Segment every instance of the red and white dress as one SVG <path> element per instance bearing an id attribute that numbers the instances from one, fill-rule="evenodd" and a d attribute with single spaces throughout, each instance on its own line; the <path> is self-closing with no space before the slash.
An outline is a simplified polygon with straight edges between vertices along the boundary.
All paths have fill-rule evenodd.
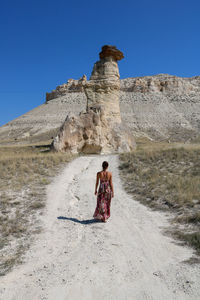
<path id="1" fill-rule="evenodd" d="M 97 205 L 93 216 L 96 220 L 97 219 L 101 220 L 105 222 L 110 216 L 110 209 L 112 194 L 110 183 L 108 179 L 106 178 L 102 180 L 100 180 L 100 185 L 98 190 L 97 199 Z"/>

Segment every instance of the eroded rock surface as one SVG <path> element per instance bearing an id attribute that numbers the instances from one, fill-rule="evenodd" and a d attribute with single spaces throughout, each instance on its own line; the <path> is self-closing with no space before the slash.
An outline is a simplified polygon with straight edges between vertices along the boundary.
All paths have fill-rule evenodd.
<path id="1" fill-rule="evenodd" d="M 86 75 L 83 75 L 79 80 L 69 79 L 67 82 L 67 83 L 57 86 L 56 89 L 49 93 L 47 91 L 46 96 L 46 102 L 50 101 L 51 100 L 62 96 L 68 93 L 77 93 L 84 92 L 83 85 L 84 83 L 87 79 Z"/>
<path id="2" fill-rule="evenodd" d="M 104 111 L 105 117 L 111 121 L 121 123 L 121 117 L 119 104 L 120 78 L 119 72 L 118 65 L 117 61 L 124 57 L 122 52 L 118 50 L 115 46 L 109 46 L 107 45 L 102 47 L 102 50 L 99 54 L 100 60 L 95 63 L 92 72 L 91 76 L 89 81 L 85 81 L 83 85 L 84 89 L 87 99 L 87 111 L 95 105 L 99 105 Z"/>
<path id="3" fill-rule="evenodd" d="M 134 131 L 136 136 L 146 136 L 157 140 L 180 141 L 190 142 L 200 140 L 200 76 L 197 76 L 189 78 L 183 78 L 166 74 L 160 74 L 153 76 L 148 76 L 136 78 L 128 78 L 121 80 L 120 101 L 120 105 L 122 118 L 129 128 Z"/>
<path id="4" fill-rule="evenodd" d="M 128 129 L 122 124 L 116 123 L 111 125 L 110 121 L 106 118 L 104 113 L 100 107 L 94 108 L 85 113 L 81 112 L 78 116 L 74 115 L 68 116 L 61 129 L 58 135 L 54 140 L 53 144 L 53 148 L 57 151 L 62 151 L 74 153 L 98 153 L 105 154 L 117 152 L 128 152 L 134 149 L 135 145 L 134 139 L 130 134 Z"/>
<path id="5" fill-rule="evenodd" d="M 101 86 L 103 86 L 103 92 L 95 95 L 92 91 L 94 89 L 94 84 L 88 88 L 88 93 L 92 92 L 91 98 L 91 104 L 96 96 L 101 100 L 101 96 L 110 93 L 111 89 L 119 95 L 119 100 L 121 119 L 135 136 L 143 136 L 157 140 L 184 141 L 188 142 L 195 141 L 200 141 L 200 76 L 185 78 L 164 74 L 150 76 L 126 78 L 120 80 L 120 89 L 118 92 L 118 82 L 119 74 L 118 68 L 113 67 L 115 62 L 112 62 L 112 67 L 107 67 L 107 63 L 101 64 L 97 63 L 89 81 L 95 82 L 98 74 L 101 78 L 96 85 L 95 89 L 101 91 Z M 86 77 L 84 76 L 78 80 L 71 79 L 66 83 L 57 87 L 55 90 L 47 94 L 46 102 L 12 121 L 0 127 L 0 144 L 21 143 L 32 143 L 49 140 L 49 138 L 54 137 L 65 120 L 67 114 L 71 113 L 78 114 L 82 111 L 86 111 L 87 99 L 84 90 L 84 86 L 86 82 Z M 113 79 L 106 89 L 107 82 L 103 73 L 103 69 Z M 116 112 L 119 110 L 116 104 Z"/>
<path id="6" fill-rule="evenodd" d="M 132 151 L 135 147 L 134 139 L 127 128 L 122 124 L 121 119 L 119 103 L 119 98 L 120 84 L 117 60 L 123 58 L 123 54 L 116 47 L 105 45 L 99 55 L 101 61 L 95 62 L 90 81 L 84 80 L 83 85 L 84 91 L 87 99 L 86 112 L 81 112 L 79 116 L 68 116 L 58 135 L 54 140 L 53 144 L 53 148 L 58 151 L 68 151 L 76 153 L 80 152 L 89 153 L 109 153 L 127 151 Z"/>

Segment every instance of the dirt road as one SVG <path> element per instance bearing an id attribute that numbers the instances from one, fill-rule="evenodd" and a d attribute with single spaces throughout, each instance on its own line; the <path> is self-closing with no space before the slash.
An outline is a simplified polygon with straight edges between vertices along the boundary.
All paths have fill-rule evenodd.
<path id="1" fill-rule="evenodd" d="M 39 300 L 43 299 L 54 300 L 93 300 L 115 300 L 172 299 L 200 299 L 200 265 L 191 266 L 182 262 L 193 254 L 188 248 L 176 245 L 173 240 L 162 234 L 163 228 L 168 225 L 167 217 L 164 213 L 152 211 L 135 201 L 123 190 L 118 173 L 118 156 L 82 156 L 69 163 L 64 170 L 47 188 L 47 204 L 45 212 L 42 216 L 44 229 L 27 253 L 24 264 L 18 267 L 9 274 L 1 278 L 0 300 Z M 106 224 L 93 222 L 92 217 L 96 203 L 94 192 L 95 177 L 96 173 L 101 167 L 101 162 L 106 159 L 110 164 L 110 169 L 113 173 L 115 193 L 115 197 L 112 201 L 111 208 L 111 217 Z"/>

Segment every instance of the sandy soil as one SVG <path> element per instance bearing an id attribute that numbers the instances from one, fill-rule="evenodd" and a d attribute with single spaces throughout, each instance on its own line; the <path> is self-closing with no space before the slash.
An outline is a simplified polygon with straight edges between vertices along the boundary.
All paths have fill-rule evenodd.
<path id="1" fill-rule="evenodd" d="M 135 201 L 122 189 L 117 167 L 118 163 L 118 156 L 84 156 L 78 158 L 67 165 L 63 172 L 47 187 L 47 207 L 42 217 L 44 229 L 26 255 L 24 264 L 16 268 L 6 276 L 1 278 L 0 293 L 0 300 L 38 300 L 42 299 L 55 300 L 75 299 L 115 300 L 136 299 L 140 300 L 147 299 L 169 300 L 174 299 L 200 299 L 200 266 L 182 263 L 192 255 L 192 250 L 176 244 L 173 240 L 162 233 L 163 229 L 169 224 L 167 215 L 160 212 L 154 212 Z M 96 198 L 93 193 L 96 173 L 101 167 L 101 162 L 106 159 L 110 162 L 110 169 L 113 173 L 115 192 L 115 198 L 112 199 L 111 216 L 107 223 L 101 223 L 93 222 L 92 215 L 96 205 Z"/>

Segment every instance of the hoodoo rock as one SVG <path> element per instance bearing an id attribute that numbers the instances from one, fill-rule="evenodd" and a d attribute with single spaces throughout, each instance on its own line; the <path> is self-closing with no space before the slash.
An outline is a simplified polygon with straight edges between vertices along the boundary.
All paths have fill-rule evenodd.
<path id="1" fill-rule="evenodd" d="M 107 57 L 112 57 L 117 61 L 123 59 L 124 57 L 123 53 L 116 48 L 115 46 L 106 45 L 102 47 L 102 51 L 99 54 L 100 59 L 103 59 Z"/>
<path id="2" fill-rule="evenodd" d="M 120 82 L 119 78 L 120 78 L 118 66 L 117 61 L 123 58 L 122 52 L 117 49 L 113 46 L 103 46 L 101 51 L 99 55 L 101 61 L 97 61 L 94 65 L 92 73 L 89 81 L 84 81 L 84 89 L 87 99 L 87 111 L 93 108 L 94 105 L 99 105 L 104 112 L 106 118 L 112 121 L 116 122 L 121 123 L 121 117 L 119 103 Z"/>
<path id="3" fill-rule="evenodd" d="M 87 100 L 86 112 L 82 112 L 76 116 L 67 116 L 65 121 L 58 134 L 54 140 L 52 145 L 55 150 L 60 151 L 68 151 L 74 153 L 82 152 L 85 153 L 109 153 L 127 151 L 132 151 L 135 147 L 135 142 L 127 127 L 122 123 L 119 102 L 120 79 L 117 61 L 123 58 L 123 53 L 114 46 L 109 46 L 107 45 L 102 47 L 102 50 L 99 55 L 101 61 L 97 61 L 94 65 L 91 77 L 87 82 L 85 77 L 82 83 Z"/>

